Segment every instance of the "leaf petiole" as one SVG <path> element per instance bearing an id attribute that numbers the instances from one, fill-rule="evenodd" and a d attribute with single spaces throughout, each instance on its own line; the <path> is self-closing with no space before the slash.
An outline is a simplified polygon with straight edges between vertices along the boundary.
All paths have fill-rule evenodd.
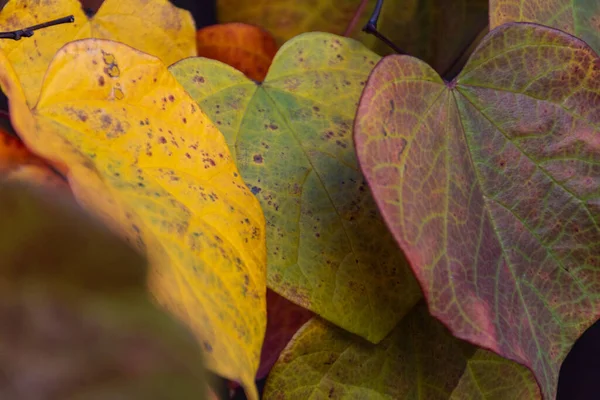
<path id="1" fill-rule="evenodd" d="M 377 0 L 375 8 L 369 20 L 363 29 L 363 31 L 369 34 L 372 34 L 383 42 L 392 49 L 399 54 L 408 54 L 402 50 L 398 47 L 390 40 L 382 34 L 377 30 L 377 25 L 383 5 L 383 0 Z"/>
<path id="2" fill-rule="evenodd" d="M 18 30 L 6 32 L 0 32 L 0 39 L 8 39 L 19 40 L 23 37 L 29 37 L 33 36 L 35 30 L 43 29 L 44 28 L 66 23 L 71 23 L 75 20 L 73 15 L 69 15 L 69 16 L 46 22 L 29 27 Z"/>

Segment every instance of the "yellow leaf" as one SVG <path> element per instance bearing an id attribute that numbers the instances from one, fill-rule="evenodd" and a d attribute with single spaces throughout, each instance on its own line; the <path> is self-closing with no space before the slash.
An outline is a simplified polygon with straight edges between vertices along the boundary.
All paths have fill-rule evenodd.
<path id="1" fill-rule="evenodd" d="M 4 372 L 0 384 L 0 397 L 4 399 L 105 399 L 124 398 L 130 399 L 171 398 L 197 400 L 206 398 L 206 386 L 201 352 L 191 336 L 181 325 L 153 305 L 144 288 L 147 264 L 139 255 L 82 211 L 69 196 L 61 196 L 59 192 L 18 184 L 0 183 L 0 305 L 0 371 Z"/>
<path id="2" fill-rule="evenodd" d="M 195 24 L 189 12 L 176 8 L 167 0 L 106 0 L 93 18 L 89 19 L 83 12 L 79 0 L 10 0 L 0 14 L 0 31 L 10 31 L 20 29 L 70 15 L 74 15 L 75 23 L 54 26 L 35 31 L 34 37 L 17 40 L 0 40 L 0 48 L 7 54 L 22 85 L 28 104 L 32 107 L 37 100 L 45 72 L 55 52 L 68 42 L 86 38 L 103 38 L 122 42 L 140 50 L 158 57 L 168 65 L 184 58 L 196 55 Z"/>
<path id="3" fill-rule="evenodd" d="M 23 111 L 12 116 L 15 129 L 34 152 L 65 167 L 65 173 L 79 202 L 100 216 L 149 257 L 151 266 L 149 285 L 158 301 L 187 324 L 195 332 L 206 352 L 209 367 L 226 378 L 240 381 L 255 395 L 254 380 L 266 324 L 266 255 L 264 218 L 258 202 L 242 181 L 222 135 L 176 81 L 160 60 L 119 43 L 103 40 L 89 39 L 68 44 L 59 51 L 48 69 L 38 104 L 29 114 Z"/>

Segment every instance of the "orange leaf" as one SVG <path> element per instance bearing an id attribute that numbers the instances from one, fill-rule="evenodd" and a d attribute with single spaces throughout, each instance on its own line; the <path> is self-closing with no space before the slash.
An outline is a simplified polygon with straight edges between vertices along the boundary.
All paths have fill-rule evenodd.
<path id="1" fill-rule="evenodd" d="M 64 180 L 47 166 L 44 161 L 30 152 L 19 140 L 0 128 L 0 180 L 14 180 L 25 181 L 39 185 L 48 185 L 52 187 L 62 187 L 66 188 L 66 184 Z"/>
<path id="2" fill-rule="evenodd" d="M 206 27 L 197 31 L 197 47 L 199 56 L 214 59 L 230 65 L 239 70 L 252 79 L 258 81 L 264 80 L 269 67 L 277 51 L 277 44 L 271 34 L 257 26 L 240 23 L 229 23 Z"/>

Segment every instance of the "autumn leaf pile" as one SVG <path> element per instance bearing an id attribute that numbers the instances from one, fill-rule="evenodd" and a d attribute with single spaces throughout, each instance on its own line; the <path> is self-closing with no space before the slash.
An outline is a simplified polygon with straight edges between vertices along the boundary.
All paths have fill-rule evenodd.
<path id="1" fill-rule="evenodd" d="M 260 398 L 254 380 L 267 377 L 264 399 L 555 399 L 560 365 L 577 339 L 600 315 L 600 58 L 600 2 L 485 0 L 385 0 L 377 28 L 408 55 L 396 55 L 380 39 L 362 32 L 376 1 L 217 0 L 220 24 L 197 30 L 191 14 L 164 0 L 105 0 L 93 17 L 85 15 L 78 0 L 9 0 L 0 13 L 0 31 L 14 31 L 73 14 L 75 22 L 36 30 L 33 37 L 0 41 L 0 86 L 10 105 L 0 138 L 0 371 L 9 381 L 0 381 L 0 398 L 218 398 L 206 384 L 205 369 L 243 387 L 249 399 Z"/>

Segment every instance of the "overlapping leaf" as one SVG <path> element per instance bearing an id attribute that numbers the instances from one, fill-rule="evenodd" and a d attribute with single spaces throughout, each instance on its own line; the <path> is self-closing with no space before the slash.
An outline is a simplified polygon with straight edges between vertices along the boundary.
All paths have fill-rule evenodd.
<path id="1" fill-rule="evenodd" d="M 425 399 L 429 400 L 472 399 L 504 400 L 509 399 L 535 400 L 540 398 L 537 386 L 532 375 L 526 368 L 468 344 L 452 337 L 442 325 L 428 314 L 425 305 L 416 306 L 393 331 L 390 335 L 377 345 L 370 344 L 317 318 L 312 319 L 297 334 L 284 351 L 269 376 L 264 395 L 265 399 L 327 398 L 332 399 Z M 475 378 L 484 384 L 478 388 L 472 385 Z"/>
<path id="2" fill-rule="evenodd" d="M 437 71 L 442 74 L 449 72 L 463 58 L 463 53 L 468 52 L 470 44 L 476 40 L 481 31 L 485 31 L 488 24 L 488 0 L 385 0 L 377 27 L 379 31 L 405 52 L 428 63 Z M 391 54 L 392 50 L 383 42 L 373 35 L 368 35 L 360 31 L 366 22 L 375 4 L 373 0 L 353 35 L 379 54 Z"/>
<path id="3" fill-rule="evenodd" d="M 559 367 L 574 341 L 597 316 L 600 299 L 600 230 L 598 226 L 600 206 L 600 154 L 598 140 L 600 129 L 600 60 L 585 43 L 559 31 L 530 24 L 510 24 L 496 29 L 486 37 L 455 81 L 445 84 L 429 66 L 413 58 L 394 56 L 385 59 L 375 69 L 362 97 L 354 130 L 359 161 L 385 219 L 407 255 L 425 293 L 432 313 L 446 323 L 455 335 L 532 367 L 547 399 L 555 395 Z"/>
<path id="4" fill-rule="evenodd" d="M 25 181 L 41 185 L 48 185 L 52 187 L 59 187 L 67 189 L 67 186 L 62 178 L 48 167 L 44 161 L 31 153 L 25 147 L 17 138 L 0 129 L 0 181 L 4 180 L 13 181 Z"/>
<path id="5" fill-rule="evenodd" d="M 532 22 L 556 28 L 572 34 L 587 42 L 596 52 L 600 54 L 600 2 L 593 0 L 555 0 L 533 1 L 526 2 L 517 0 L 490 0 L 490 24 L 491 29 L 509 22 Z"/>
<path id="6" fill-rule="evenodd" d="M 145 291 L 146 263 L 140 256 L 79 209 L 71 198 L 59 196 L 57 191 L 33 190 L 25 186 L 0 183 L 0 321 L 0 369 L 4 376 L 0 383 L 0 397 L 4 399 L 60 398 L 117 398 L 140 399 L 159 398 L 204 399 L 206 389 L 201 352 L 193 337 L 171 318 L 154 306 Z"/>
<path id="7" fill-rule="evenodd" d="M 14 68 L 24 90 L 27 101 L 30 107 L 34 106 L 39 94 L 45 72 L 56 51 L 70 41 L 87 38 L 100 38 L 118 41 L 158 57 L 168 65 L 181 59 L 196 55 L 195 30 L 194 22 L 189 12 L 176 8 L 167 0 L 106 0 L 92 19 L 88 19 L 84 13 L 78 0 L 47 0 L 42 2 L 34 0 L 10 0 L 0 14 L 0 31 L 10 31 L 20 29 L 70 15 L 74 15 L 75 19 L 74 23 L 50 27 L 36 31 L 32 38 L 17 41 L 7 40 L 0 40 L 0 49 L 4 51 Z"/>
<path id="8" fill-rule="evenodd" d="M 381 219 L 357 164 L 352 141 L 352 126 L 357 102 L 368 74 L 378 58 L 356 41 L 322 33 L 300 35 L 283 46 L 276 56 L 264 82 L 258 85 L 225 64 L 201 58 L 184 60 L 171 67 L 171 71 L 225 135 L 245 181 L 262 203 L 267 221 L 268 286 L 288 299 L 309 309 L 340 326 L 376 342 L 385 336 L 420 297 L 420 292 L 403 256 Z"/>
<path id="9" fill-rule="evenodd" d="M 312 312 L 291 302 L 272 291 L 268 289 L 267 294 L 267 327 L 261 355 L 261 362 L 257 375 L 257 379 L 262 379 L 266 377 L 278 358 L 280 353 L 286 346 L 295 333 L 313 316 Z"/>
<path id="10" fill-rule="evenodd" d="M 160 303 L 189 325 L 204 346 L 210 367 L 223 376 L 243 382 L 252 393 L 266 321 L 265 308 L 265 276 L 266 260 L 264 219 L 258 202 L 244 185 L 221 134 L 175 80 L 160 60 L 115 42 L 90 39 L 71 43 L 61 49 L 49 67 L 39 102 L 29 115 L 17 92 L 10 94 L 14 126 L 30 149 L 62 167 L 78 200 L 120 232 L 149 257 L 151 264 L 150 287 Z M 2 76 L 2 84 L 10 80 Z"/>
<path id="11" fill-rule="evenodd" d="M 197 37 L 198 56 L 205 57 L 221 61 L 241 71 L 248 77 L 257 81 L 262 81 L 265 77 L 273 58 L 277 51 L 277 45 L 273 37 L 267 32 L 256 26 L 239 23 L 231 23 L 208 26 L 197 31 Z"/>

